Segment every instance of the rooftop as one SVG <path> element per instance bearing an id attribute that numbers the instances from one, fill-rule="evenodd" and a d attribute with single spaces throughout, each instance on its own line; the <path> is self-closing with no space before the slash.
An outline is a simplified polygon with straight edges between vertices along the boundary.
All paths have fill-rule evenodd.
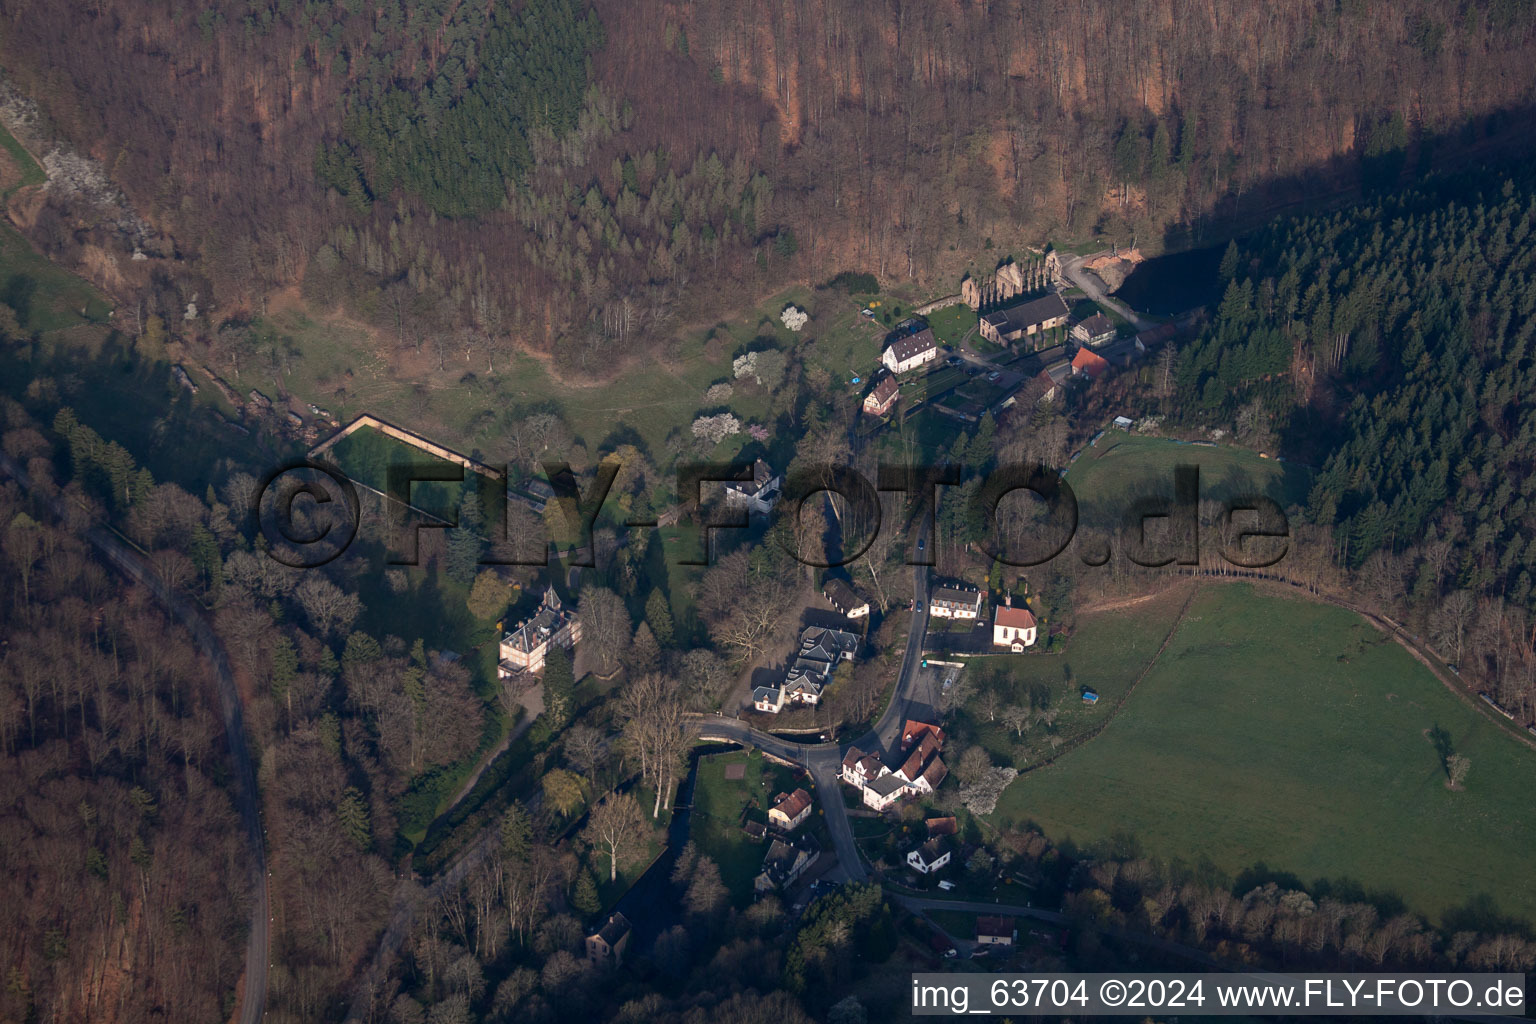
<path id="1" fill-rule="evenodd" d="M 896 333 L 888 336 L 886 348 L 893 351 L 898 362 L 903 362 L 931 349 L 937 348 L 937 341 L 931 329 L 924 324 L 921 329 L 911 333 Z"/>
<path id="2" fill-rule="evenodd" d="M 1034 615 L 1025 607 L 997 606 L 995 610 L 994 625 L 1026 629 L 1035 627 L 1037 623 Z"/>
<path id="3" fill-rule="evenodd" d="M 823 593 L 827 600 L 840 610 L 846 610 L 864 605 L 868 603 L 848 582 L 840 578 L 834 578 L 827 581 L 823 589 Z"/>
<path id="4" fill-rule="evenodd" d="M 1028 328 L 1068 314 L 1069 310 L 1065 302 L 1059 294 L 1051 293 L 1043 297 L 1006 307 L 983 315 L 981 319 L 1002 333 L 1010 333 Z"/>
<path id="5" fill-rule="evenodd" d="M 793 820 L 812 805 L 812 797 L 802 788 L 797 788 L 792 794 L 779 793 L 775 798 L 774 808 Z"/>
<path id="6" fill-rule="evenodd" d="M 978 916 L 977 921 L 977 937 L 1004 937 L 1012 939 L 1014 918 L 1002 916 Z"/>

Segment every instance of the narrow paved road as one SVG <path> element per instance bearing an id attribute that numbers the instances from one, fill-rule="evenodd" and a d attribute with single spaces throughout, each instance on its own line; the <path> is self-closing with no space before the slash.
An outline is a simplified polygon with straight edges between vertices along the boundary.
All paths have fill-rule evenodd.
<path id="1" fill-rule="evenodd" d="M 215 671 L 224 726 L 236 777 L 235 798 L 245 836 L 251 871 L 252 907 L 239 1024 L 257 1024 L 263 1016 L 269 964 L 269 929 L 268 880 L 256 782 L 246 739 L 241 702 L 227 655 L 201 606 L 172 591 L 135 551 L 102 527 L 92 527 L 84 535 L 108 562 L 133 581 L 145 586 L 174 617 L 188 628 Z M 0 469 L 31 493 L 31 477 L 9 456 L 0 452 Z M 69 519 L 62 499 L 57 496 L 47 499 L 60 522 Z"/>
<path id="2" fill-rule="evenodd" d="M 1097 303 L 1113 310 L 1135 326 L 1138 331 L 1149 329 L 1156 325 L 1118 300 L 1112 298 L 1104 291 L 1101 280 L 1084 266 L 1085 262 L 1107 253 L 1107 251 L 1079 256 L 1073 256 L 1062 260 L 1061 265 L 1063 274 Z"/>
<path id="3" fill-rule="evenodd" d="M 840 768 L 845 749 L 836 743 L 808 744 L 782 739 L 752 728 L 738 719 L 712 715 L 692 716 L 690 726 L 701 741 L 722 741 L 755 748 L 808 768 L 819 790 L 838 862 L 837 876 L 850 881 L 865 881 L 869 875 L 859 855 L 840 788 Z M 355 989 L 346 1021 L 353 1024 L 367 1020 L 373 996 L 386 979 L 388 967 L 401 946 L 417 913 L 433 896 L 458 883 L 488 854 L 496 829 L 488 826 L 427 889 L 407 879 L 398 887 L 390 920 L 370 961 Z M 897 745 L 902 722 L 924 694 L 924 682 L 918 669 L 927 625 L 929 601 L 929 566 L 914 566 L 914 599 L 908 640 L 892 701 L 872 730 L 854 744 L 866 750 L 891 750 Z M 928 537 L 924 528 L 919 536 Z"/>
<path id="4" fill-rule="evenodd" d="M 836 743 L 805 744 L 779 738 L 760 731 L 736 719 L 698 715 L 694 724 L 701 740 L 719 740 L 757 748 L 775 756 L 800 764 L 810 772 L 819 792 L 839 865 L 839 874 L 851 881 L 864 881 L 869 877 L 857 848 L 840 785 L 841 762 L 849 746 L 888 754 L 899 745 L 901 725 L 919 705 L 926 713 L 930 700 L 919 669 L 929 610 L 930 570 L 928 566 L 914 566 L 914 600 L 907 644 L 891 701 L 870 732 L 845 747 Z"/>

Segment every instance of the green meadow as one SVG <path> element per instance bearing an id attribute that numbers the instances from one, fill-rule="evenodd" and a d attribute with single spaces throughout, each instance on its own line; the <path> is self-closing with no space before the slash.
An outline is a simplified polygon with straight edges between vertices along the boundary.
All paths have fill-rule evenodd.
<path id="1" fill-rule="evenodd" d="M 994 816 L 1008 823 L 1034 822 L 1055 840 L 1087 844 L 1132 836 L 1144 854 L 1193 863 L 1205 860 L 1233 875 L 1260 864 L 1310 882 L 1350 880 L 1368 891 L 1393 894 L 1433 919 L 1486 894 L 1504 914 L 1536 921 L 1536 815 L 1531 814 L 1536 751 L 1453 693 L 1397 644 L 1350 611 L 1231 584 L 1202 588 L 1169 645 L 1124 708 L 1098 737 L 1013 783 Z M 1471 769 L 1461 791 L 1449 790 L 1443 759 L 1452 751 L 1470 757 Z"/>

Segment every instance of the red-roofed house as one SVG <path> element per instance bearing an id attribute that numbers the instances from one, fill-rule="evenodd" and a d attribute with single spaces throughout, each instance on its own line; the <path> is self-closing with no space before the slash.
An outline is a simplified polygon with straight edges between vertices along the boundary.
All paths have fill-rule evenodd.
<path id="1" fill-rule="evenodd" d="M 1098 354 L 1086 348 L 1081 348 L 1074 358 L 1072 364 L 1074 374 L 1085 374 L 1092 379 L 1097 379 L 1110 368 L 1110 363 Z"/>
<path id="2" fill-rule="evenodd" d="M 812 798 L 803 788 L 798 788 L 791 794 L 777 794 L 774 805 L 768 812 L 769 822 L 786 831 L 791 831 L 803 823 L 810 814 L 812 807 Z"/>
<path id="3" fill-rule="evenodd" d="M 1034 644 L 1037 638 L 1037 623 L 1033 614 L 1026 608 L 1012 608 L 1010 596 L 1004 606 L 996 607 L 994 615 L 993 642 L 994 646 L 1011 648 L 1015 652 L 1020 652 L 1025 648 Z"/>
<path id="4" fill-rule="evenodd" d="M 941 728 L 935 725 L 915 720 L 907 720 L 903 729 L 901 744 L 904 751 L 919 741 L 927 733 L 933 734 L 938 744 L 942 745 L 944 738 L 944 734 Z"/>
<path id="5" fill-rule="evenodd" d="M 914 747 L 897 772 L 907 783 L 915 783 L 920 776 L 929 759 L 939 752 L 940 744 L 932 733 L 925 733 L 919 743 Z"/>

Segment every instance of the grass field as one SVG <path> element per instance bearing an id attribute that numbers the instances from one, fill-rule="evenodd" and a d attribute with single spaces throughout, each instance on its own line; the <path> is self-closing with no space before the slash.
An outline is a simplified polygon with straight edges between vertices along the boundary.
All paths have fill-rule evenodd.
<path id="1" fill-rule="evenodd" d="M 1035 821 L 1051 838 L 1086 843 L 1132 835 L 1146 854 L 1193 863 L 1207 860 L 1232 876 L 1260 864 L 1307 882 L 1353 880 L 1367 891 L 1392 894 L 1433 919 L 1486 893 L 1503 914 L 1536 921 L 1536 824 L 1530 797 L 1536 754 L 1461 701 L 1402 649 L 1356 615 L 1334 607 L 1256 592 L 1245 584 L 1204 587 L 1167 650 L 1121 713 L 1100 736 L 1010 786 L 995 816 L 1003 822 Z M 1473 764 L 1462 792 L 1448 790 L 1435 730 Z"/>
<path id="2" fill-rule="evenodd" d="M 0 201 L 7 199 L 19 188 L 41 184 L 46 181 L 46 175 L 44 171 L 21 144 L 4 127 L 0 127 L 0 147 L 15 167 L 17 178 L 0 196 Z"/>
<path id="3" fill-rule="evenodd" d="M 331 409 L 343 420 L 365 411 L 406 425 L 465 452 L 477 447 L 494 459 L 501 454 L 502 413 L 556 406 L 588 450 L 629 428 L 660 458 L 670 431 L 688 425 L 704 405 L 704 392 L 713 382 L 732 381 L 736 391 L 725 405 L 745 422 L 763 422 L 769 414 L 769 397 L 753 384 L 732 380 L 732 360 L 739 351 L 763 338 L 840 381 L 869 374 L 878 358 L 881 330 L 858 316 L 863 300 L 837 292 L 794 287 L 773 296 L 739 316 L 685 334 L 664 357 L 636 364 L 614 381 L 588 386 L 564 383 L 552 375 L 546 360 L 520 353 L 488 375 L 484 361 L 468 364 L 461 353 L 450 353 L 441 371 L 433 360 L 420 376 L 427 384 L 402 383 L 375 350 L 379 344 L 363 327 L 318 321 L 293 310 L 272 316 L 271 326 L 292 338 L 300 354 L 285 386 L 296 395 Z M 790 302 L 813 314 L 811 321 L 799 335 L 784 328 L 777 315 Z M 742 439 L 728 439 L 716 455 L 727 458 Z"/>
<path id="4" fill-rule="evenodd" d="M 104 322 L 111 310 L 109 302 L 87 283 L 49 262 L 9 223 L 0 218 L 0 300 L 14 309 L 21 326 L 32 333 L 49 333 L 92 323 Z"/>
<path id="5" fill-rule="evenodd" d="M 963 302 L 928 313 L 925 317 L 940 344 L 958 346 L 968 333 L 978 326 L 978 314 Z"/>
<path id="6" fill-rule="evenodd" d="M 758 750 L 711 755 L 699 759 L 689 836 L 703 854 L 715 861 L 737 907 L 751 903 L 754 881 L 760 871 L 769 843 L 750 839 L 740 828 L 744 808 L 747 819 L 765 823 L 772 797 L 779 792 L 788 792 L 807 783 L 796 781 L 796 773 L 785 766 L 766 761 Z M 744 765 L 744 777 L 738 781 L 724 778 L 727 766 Z M 813 829 L 820 813 L 819 806 L 802 829 Z"/>
<path id="7" fill-rule="evenodd" d="M 411 467 L 421 471 L 452 473 L 462 470 L 460 466 L 366 426 L 344 437 L 325 454 L 353 480 L 384 493 L 389 493 L 388 475 L 391 467 Z M 464 490 L 479 482 L 487 516 L 498 515 L 497 502 L 504 486 L 501 481 L 480 476 L 471 470 L 462 469 L 463 481 L 417 481 L 411 484 L 409 501 L 416 507 L 440 518 L 453 522 Z"/>
<path id="8" fill-rule="evenodd" d="M 979 687 L 997 688 L 1007 704 L 1058 708 L 1057 720 L 1048 729 L 1038 724 L 1025 731 L 1022 742 L 1000 722 L 990 722 L 976 713 L 974 704 L 959 713 L 969 718 L 981 743 L 993 754 L 994 760 L 1022 768 L 1048 757 L 1057 745 L 1071 741 L 1104 724 L 1114 714 L 1114 708 L 1149 663 L 1174 622 L 1188 591 L 1179 586 L 1129 609 L 1080 615 L 1075 632 L 1060 653 L 1029 653 L 976 659 L 968 670 Z M 1080 693 L 1087 687 L 1100 695 L 1098 704 L 1084 705 Z"/>
<path id="9" fill-rule="evenodd" d="M 1093 447 L 1086 449 L 1068 471 L 1066 477 L 1077 496 L 1083 525 L 1115 526 L 1134 500 L 1147 495 L 1173 495 L 1175 466 L 1198 465 L 1201 497 L 1218 499 L 1258 493 L 1274 498 L 1285 508 L 1305 504 L 1312 480 L 1311 471 L 1304 466 L 1262 458 L 1256 453 L 1234 447 L 1195 445 L 1170 439 L 1130 435 L 1117 430 L 1107 431 Z"/>

